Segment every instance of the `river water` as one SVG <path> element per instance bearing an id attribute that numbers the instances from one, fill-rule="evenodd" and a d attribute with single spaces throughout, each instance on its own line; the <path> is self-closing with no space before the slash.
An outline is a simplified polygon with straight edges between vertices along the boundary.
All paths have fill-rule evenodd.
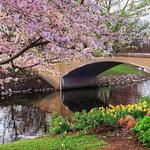
<path id="1" fill-rule="evenodd" d="M 94 107 L 105 106 L 109 104 L 115 104 L 113 105 L 121 104 L 134 103 L 138 102 L 141 96 L 150 96 L 150 80 L 136 84 L 132 84 L 124 86 L 116 87 L 110 87 L 91 89 L 86 89 L 61 92 L 55 92 L 45 96 L 41 95 L 32 95 L 12 97 L 6 99 L 0 100 L 0 144 L 20 139 L 31 139 L 38 136 L 42 135 L 48 132 L 49 128 L 49 122 L 51 119 L 51 112 L 57 112 L 65 116 L 69 116 L 75 111 L 80 111 L 84 109 L 89 110 Z"/>

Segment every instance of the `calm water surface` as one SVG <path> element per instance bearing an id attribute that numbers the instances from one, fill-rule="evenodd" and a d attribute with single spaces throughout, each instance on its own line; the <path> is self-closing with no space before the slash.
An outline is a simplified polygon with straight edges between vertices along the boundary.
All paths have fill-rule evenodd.
<path id="1" fill-rule="evenodd" d="M 51 113 L 56 111 L 60 113 L 65 116 L 69 116 L 75 111 L 80 111 L 83 109 L 89 110 L 94 107 L 102 106 L 106 106 L 111 103 L 115 105 L 118 104 L 122 104 L 133 103 L 138 102 L 141 96 L 150 96 L 150 80 L 146 81 L 136 84 L 132 84 L 130 85 L 112 88 L 108 87 L 106 88 L 86 89 L 51 93 L 50 95 L 42 96 L 26 96 L 11 97 L 7 99 L 0 100 L 0 143 L 5 143 L 16 140 L 21 139 L 30 139 L 36 136 L 42 135 L 48 132 L 49 126 L 49 122 L 51 119 Z"/>

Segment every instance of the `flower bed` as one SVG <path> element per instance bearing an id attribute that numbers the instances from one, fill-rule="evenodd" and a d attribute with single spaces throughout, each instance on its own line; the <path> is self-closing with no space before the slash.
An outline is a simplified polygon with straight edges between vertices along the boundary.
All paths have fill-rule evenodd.
<path id="1" fill-rule="evenodd" d="M 105 107 L 95 108 L 91 109 L 90 113 L 84 110 L 81 112 L 77 112 L 71 117 L 73 118 L 65 118 L 62 116 L 57 115 L 59 114 L 55 114 L 52 119 L 51 124 L 50 132 L 53 134 L 58 134 L 70 132 L 75 132 L 79 131 L 85 134 L 90 132 L 89 131 L 92 129 L 99 127 L 103 125 L 106 129 L 106 125 L 107 126 L 111 128 L 113 126 L 117 128 L 119 127 L 119 121 L 127 116 L 128 118 L 132 120 L 134 119 L 137 121 L 134 121 L 135 123 L 142 119 L 150 110 L 150 98 L 146 97 L 145 97 L 141 99 L 139 103 L 135 104 L 122 105 L 112 106 L 114 105 L 109 105 L 109 107 L 103 108 Z M 148 133 L 145 133 L 146 135 L 149 134 L 150 130 L 149 129 Z"/>

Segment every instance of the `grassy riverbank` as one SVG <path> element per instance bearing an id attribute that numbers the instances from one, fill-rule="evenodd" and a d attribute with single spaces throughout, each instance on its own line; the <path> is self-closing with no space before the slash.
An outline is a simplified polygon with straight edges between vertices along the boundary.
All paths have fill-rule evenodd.
<path id="1" fill-rule="evenodd" d="M 121 64 L 119 65 L 109 69 L 102 74 L 106 76 L 112 75 L 116 75 L 131 74 L 146 74 L 144 75 L 148 74 L 144 72 L 145 71 L 140 70 L 137 68 L 133 66 L 125 64 Z"/>
<path id="2" fill-rule="evenodd" d="M 99 140 L 93 135 L 88 136 L 86 135 L 83 136 L 79 135 L 72 135 L 70 136 L 56 136 L 54 137 L 50 136 L 46 136 L 41 138 L 30 140 L 24 140 L 13 142 L 8 144 L 0 145 L 0 150 L 68 150 L 87 150 L 85 149 L 94 150 L 99 150 L 107 144 L 103 140 Z"/>

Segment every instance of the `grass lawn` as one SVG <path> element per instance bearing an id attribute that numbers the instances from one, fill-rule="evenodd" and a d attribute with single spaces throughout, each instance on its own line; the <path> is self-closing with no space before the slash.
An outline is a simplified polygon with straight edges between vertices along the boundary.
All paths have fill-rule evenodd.
<path id="1" fill-rule="evenodd" d="M 0 145 L 0 150 L 68 150 L 66 149 L 71 150 L 99 150 L 106 144 L 104 141 L 96 139 L 96 137 L 94 136 L 81 136 L 74 135 L 70 136 L 64 136 L 56 137 L 48 136 L 36 139 L 30 140 L 22 140 L 6 144 Z"/>
<path id="2" fill-rule="evenodd" d="M 147 74 L 145 72 L 136 68 L 136 67 L 125 64 L 121 64 L 119 65 L 109 69 L 100 75 L 107 75 L 105 76 L 111 75 L 115 75 L 130 74 Z"/>

